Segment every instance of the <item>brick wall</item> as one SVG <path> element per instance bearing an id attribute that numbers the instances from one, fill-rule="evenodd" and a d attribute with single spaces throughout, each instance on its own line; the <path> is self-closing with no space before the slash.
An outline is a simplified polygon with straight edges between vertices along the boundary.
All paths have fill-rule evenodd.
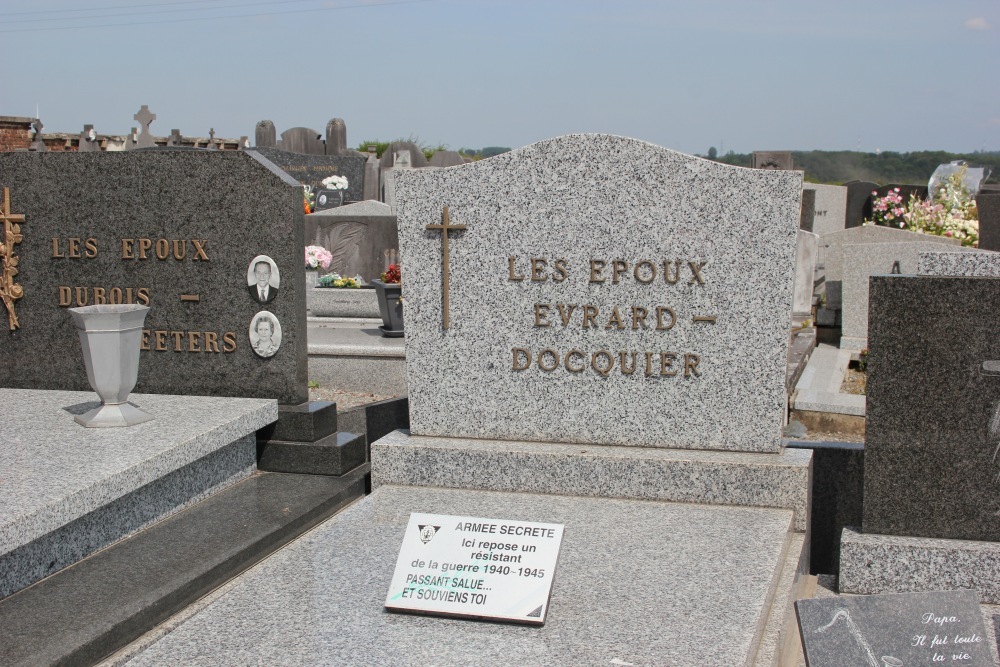
<path id="1" fill-rule="evenodd" d="M 31 124 L 35 119 L 22 117 L 0 116 L 0 151 L 12 151 L 19 148 L 27 149 L 31 142 Z"/>

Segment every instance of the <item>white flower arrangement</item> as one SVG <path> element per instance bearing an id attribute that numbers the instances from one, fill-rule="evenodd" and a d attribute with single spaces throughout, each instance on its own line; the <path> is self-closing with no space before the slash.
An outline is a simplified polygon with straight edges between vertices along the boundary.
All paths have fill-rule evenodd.
<path id="1" fill-rule="evenodd" d="M 333 175 L 323 179 L 322 184 L 325 188 L 335 190 L 346 190 L 348 187 L 348 180 L 345 176 Z"/>

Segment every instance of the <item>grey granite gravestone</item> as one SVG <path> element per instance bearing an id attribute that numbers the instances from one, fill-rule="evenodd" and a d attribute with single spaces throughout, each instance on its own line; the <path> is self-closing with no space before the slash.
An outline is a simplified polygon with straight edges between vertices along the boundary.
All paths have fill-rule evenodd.
<path id="1" fill-rule="evenodd" d="M 843 667 L 847 665 L 871 665 L 875 667 L 897 667 L 942 663 L 995 667 L 978 598 L 973 590 L 843 597 L 798 600 L 795 606 L 807 667 Z"/>
<path id="2" fill-rule="evenodd" d="M 19 261 L 16 281 L 24 287 L 24 297 L 13 302 L 20 327 L 10 332 L 5 317 L 0 317 L 0 387 L 88 390 L 78 339 L 66 307 L 99 303 L 139 303 L 152 307 L 146 323 L 136 392 L 276 398 L 281 404 L 307 401 L 306 346 L 301 187 L 278 168 L 258 155 L 232 151 L 145 150 L 126 153 L 0 154 L 0 182 L 10 188 L 11 212 L 24 215 L 23 239 L 13 250 Z M 277 353 L 265 359 L 254 354 L 248 332 L 255 315 L 265 309 L 280 322 L 283 337 Z M 247 291 L 250 262 L 258 255 L 270 256 L 281 273 L 273 277 L 278 294 L 264 307 Z"/>
<path id="3" fill-rule="evenodd" d="M 1000 252 L 992 251 L 956 252 L 944 252 L 936 250 L 931 252 L 920 252 L 917 273 L 921 275 L 980 277 L 1000 278 Z"/>
<path id="4" fill-rule="evenodd" d="M 842 247 L 843 273 L 842 277 L 843 293 L 842 311 L 843 315 L 841 349 L 861 350 L 866 348 L 869 322 L 870 302 L 868 294 L 869 277 L 879 274 L 916 274 L 919 255 L 923 252 L 933 251 L 939 244 L 921 241 L 847 245 Z M 955 251 L 961 251 L 961 247 L 956 247 Z M 927 235 L 917 235 L 927 239 Z"/>
<path id="5" fill-rule="evenodd" d="M 430 157 L 429 166 L 438 167 L 442 168 L 461 165 L 466 163 L 458 151 L 437 151 Z"/>
<path id="6" fill-rule="evenodd" d="M 281 133 L 281 148 L 288 152 L 311 155 L 325 155 L 325 146 L 320 139 L 320 134 L 311 128 L 301 127 L 293 127 Z"/>
<path id="7" fill-rule="evenodd" d="M 605 135 L 571 135 L 539 143 L 480 162 L 443 170 L 400 170 L 396 175 L 406 323 L 408 380 L 412 434 L 749 451 L 779 452 L 785 401 L 784 384 L 802 173 L 742 169 L 694 158 L 635 140 Z M 442 208 L 448 205 L 451 223 L 465 228 L 448 233 L 447 274 L 442 267 Z"/>
<path id="8" fill-rule="evenodd" d="M 807 232 L 812 232 L 814 227 L 815 207 L 815 190 L 804 187 L 801 196 L 800 215 L 799 228 Z"/>
<path id="9" fill-rule="evenodd" d="M 822 235 L 845 229 L 847 202 L 847 189 L 842 186 L 818 184 L 805 184 L 804 189 L 815 192 L 813 224 L 812 232 Z"/>
<path id="10" fill-rule="evenodd" d="M 792 313 L 793 321 L 801 322 L 811 317 L 818 248 L 818 235 L 800 229 L 797 233 L 793 306 Z"/>
<path id="11" fill-rule="evenodd" d="M 790 170 L 794 169 L 793 165 L 792 154 L 788 151 L 753 151 L 751 158 L 751 168 L 779 170 Z"/>
<path id="12" fill-rule="evenodd" d="M 957 239 L 920 234 L 910 231 L 875 225 L 865 225 L 827 234 L 820 238 L 820 253 L 823 257 L 827 300 L 827 308 L 840 309 L 842 300 L 843 254 L 843 246 L 850 245 L 913 242 L 922 242 L 956 246 L 961 244 Z"/>
<path id="13" fill-rule="evenodd" d="M 330 251 L 334 258 L 328 270 L 344 276 L 360 275 L 366 283 L 378 278 L 385 269 L 386 251 L 398 251 L 399 247 L 396 220 L 389 206 L 375 201 L 364 201 L 307 215 L 305 219 L 305 240 L 308 245 L 319 245 Z"/>
<path id="14" fill-rule="evenodd" d="M 139 134 L 137 138 L 137 148 L 146 148 L 156 146 L 155 142 L 150 132 L 150 124 L 156 119 L 156 115 L 151 113 L 147 105 L 142 105 L 139 111 L 132 117 L 140 123 Z"/>
<path id="15" fill-rule="evenodd" d="M 986 250 L 1000 251 L 1000 193 L 993 192 L 989 193 L 981 192 L 976 198 L 979 223 L 979 239 L 978 248 Z"/>
<path id="16" fill-rule="evenodd" d="M 339 156 L 316 154 L 310 155 L 272 148 L 253 149 L 278 166 L 303 185 L 308 185 L 320 189 L 322 180 L 333 175 L 339 175 L 348 178 L 348 187 L 344 196 L 345 202 L 360 201 L 363 196 L 365 157 Z"/>
<path id="17" fill-rule="evenodd" d="M 1000 338 L 995 327 L 1000 306 L 1000 280 L 973 277 L 909 276 L 873 276 L 870 289 L 871 317 L 868 334 L 869 342 L 863 531 L 867 533 L 950 539 L 1000 541 L 997 447 L 1000 443 Z"/>
<path id="18" fill-rule="evenodd" d="M 383 170 L 388 168 L 399 167 L 396 163 L 397 154 L 403 151 L 409 151 L 409 168 L 421 168 L 429 166 L 429 163 L 421 148 L 411 141 L 403 141 L 401 142 L 392 142 L 383 153 L 380 159 L 380 166 Z"/>
<path id="19" fill-rule="evenodd" d="M 847 198 L 845 222 L 845 228 L 849 229 L 862 226 L 864 220 L 871 217 L 871 195 L 878 187 L 877 183 L 866 181 L 850 181 L 844 184 L 847 189 Z"/>
<path id="20" fill-rule="evenodd" d="M 35 119 L 32 123 L 33 139 L 27 150 L 34 152 L 46 152 L 48 149 L 43 140 L 42 133 L 44 126 L 40 119 Z"/>
<path id="21" fill-rule="evenodd" d="M 166 146 L 178 146 L 182 145 L 183 139 L 180 133 L 179 129 L 171 129 L 171 134 L 168 136 Z"/>
<path id="22" fill-rule="evenodd" d="M 269 120 L 263 120 L 258 122 L 255 128 L 255 148 L 277 148 L 276 130 L 274 123 Z"/>

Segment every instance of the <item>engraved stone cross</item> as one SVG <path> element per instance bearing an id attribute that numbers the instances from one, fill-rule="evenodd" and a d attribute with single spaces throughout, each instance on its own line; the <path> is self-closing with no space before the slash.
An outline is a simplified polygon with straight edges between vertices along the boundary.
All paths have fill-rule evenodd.
<path id="1" fill-rule="evenodd" d="M 14 246 L 22 240 L 19 223 L 23 223 L 25 219 L 24 214 L 11 214 L 9 189 L 5 187 L 3 191 L 2 208 L 0 208 L 0 221 L 3 225 L 4 237 L 0 242 L 0 298 L 6 307 L 9 321 L 9 330 L 13 331 L 19 327 L 19 323 L 14 307 L 14 301 L 23 297 L 23 287 L 13 281 L 17 273 L 18 258 L 14 254 Z"/>
<path id="2" fill-rule="evenodd" d="M 441 224 L 431 224 L 426 226 L 427 230 L 442 230 L 443 246 L 442 291 L 443 301 L 443 328 L 448 329 L 450 325 L 449 310 L 449 242 L 448 231 L 466 230 L 466 225 L 451 225 L 450 222 L 448 206 L 444 206 Z"/>
<path id="3" fill-rule="evenodd" d="M 140 122 L 140 128 L 141 132 L 138 137 L 137 147 L 151 147 L 156 145 L 150 133 L 149 125 L 156 119 L 156 115 L 150 112 L 147 105 L 142 105 L 141 109 L 134 115 L 134 119 Z"/>

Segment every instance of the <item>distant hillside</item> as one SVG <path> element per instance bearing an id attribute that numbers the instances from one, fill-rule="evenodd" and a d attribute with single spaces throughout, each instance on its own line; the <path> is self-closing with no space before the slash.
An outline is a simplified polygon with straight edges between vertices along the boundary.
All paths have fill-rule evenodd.
<path id="1" fill-rule="evenodd" d="M 965 160 L 971 166 L 990 166 L 992 172 L 987 182 L 993 184 L 1000 183 L 1000 152 L 979 152 L 968 154 L 956 154 L 940 151 L 926 151 L 905 153 L 885 152 L 879 154 L 848 151 L 792 151 L 794 168 L 804 170 L 807 182 L 839 184 L 852 180 L 864 180 L 882 184 L 894 183 L 926 185 L 937 165 L 957 160 Z M 724 156 L 716 157 L 717 161 L 737 166 L 750 167 L 751 154 L 728 153 Z"/>

